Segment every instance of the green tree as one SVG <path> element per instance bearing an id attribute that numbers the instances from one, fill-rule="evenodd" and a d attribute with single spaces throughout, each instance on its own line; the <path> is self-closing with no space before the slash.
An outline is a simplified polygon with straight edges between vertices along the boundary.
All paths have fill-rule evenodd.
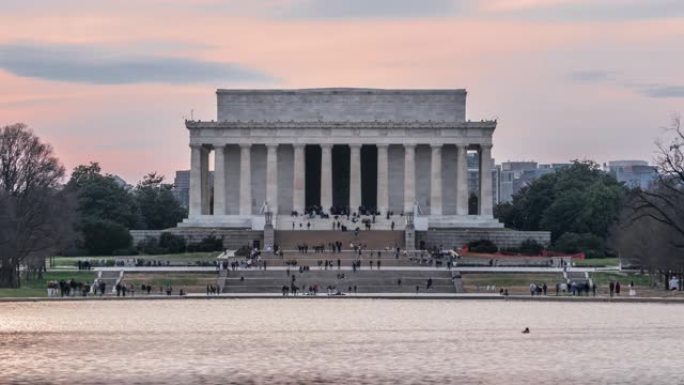
<path id="1" fill-rule="evenodd" d="M 138 184 L 133 193 L 137 204 L 140 209 L 143 220 L 147 229 L 164 229 L 176 226 L 186 215 L 186 211 L 174 196 L 172 192 L 172 185 L 163 183 L 164 177 L 153 172 L 147 175 Z"/>
<path id="2" fill-rule="evenodd" d="M 554 244 L 554 249 L 561 252 L 573 254 L 581 252 L 585 253 L 587 258 L 603 257 L 605 253 L 605 243 L 603 238 L 591 233 L 579 233 L 565 232 Z"/>
<path id="3" fill-rule="evenodd" d="M 66 190 L 72 193 L 76 198 L 79 221 L 76 226 L 76 230 L 82 234 L 81 244 L 78 248 L 90 254 L 105 255 L 115 252 L 122 252 L 131 248 L 131 240 L 127 230 L 135 228 L 144 228 L 144 223 L 138 205 L 132 194 L 122 186 L 110 175 L 103 175 L 99 164 L 94 161 L 89 164 L 77 166 L 73 171 L 70 179 L 66 186 Z"/>
<path id="4" fill-rule="evenodd" d="M 87 218 L 113 221 L 120 224 L 129 229 L 144 228 L 144 223 L 137 203 L 133 196 L 110 175 L 102 175 L 99 163 L 93 162 L 88 165 L 80 165 L 75 168 L 67 185 L 67 189 L 73 192 L 77 199 L 78 207 L 77 211 L 82 220 Z"/>
<path id="5" fill-rule="evenodd" d="M 552 232 L 552 241 L 558 241 L 565 233 L 592 234 L 603 240 L 607 237 L 611 226 L 618 218 L 627 189 L 613 177 L 600 170 L 596 163 L 588 161 L 581 162 L 575 161 L 571 166 L 540 177 L 513 197 L 512 203 L 501 204 L 495 210 L 498 217 L 507 227 L 520 230 L 548 230 Z"/>
<path id="6" fill-rule="evenodd" d="M 89 217 L 82 222 L 80 227 L 84 237 L 84 245 L 90 254 L 95 255 L 127 254 L 132 253 L 132 238 L 127 228 L 120 223 L 105 219 Z"/>

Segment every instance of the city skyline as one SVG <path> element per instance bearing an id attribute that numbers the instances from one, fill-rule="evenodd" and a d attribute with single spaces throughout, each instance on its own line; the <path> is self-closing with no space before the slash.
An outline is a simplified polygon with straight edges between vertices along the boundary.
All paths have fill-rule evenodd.
<path id="1" fill-rule="evenodd" d="M 6 1 L 0 4 L 0 82 L 0 114 L 3 124 L 25 122 L 44 140 L 51 143 L 67 168 L 97 160 L 106 172 L 119 175 L 132 184 L 155 169 L 172 181 L 174 171 L 190 167 L 184 118 L 217 119 L 213 92 L 218 88 L 306 88 L 310 87 L 461 88 L 468 89 L 468 118 L 499 118 L 492 155 L 498 161 L 533 159 L 541 163 L 566 162 L 573 159 L 590 159 L 602 163 L 617 159 L 653 159 L 656 140 L 661 137 L 673 114 L 682 113 L 684 75 L 678 70 L 684 62 L 684 54 L 678 43 L 684 33 L 684 5 L 673 1 L 653 1 L 646 4 L 635 1 L 450 1 L 446 0 L 412 1 L 337 2 L 305 1 L 195 1 L 157 0 L 144 2 L 125 0 L 95 6 L 81 0 L 52 1 Z"/>

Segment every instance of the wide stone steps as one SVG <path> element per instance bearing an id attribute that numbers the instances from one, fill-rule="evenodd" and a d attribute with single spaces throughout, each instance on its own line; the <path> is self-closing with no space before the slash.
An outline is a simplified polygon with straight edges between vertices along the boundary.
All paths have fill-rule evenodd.
<path id="1" fill-rule="evenodd" d="M 353 231 L 357 227 L 362 230 L 365 229 L 364 219 L 371 221 L 371 230 L 392 230 L 392 223 L 394 223 L 394 230 L 399 231 L 404 231 L 406 221 L 404 217 L 396 215 L 387 219 L 383 216 L 376 216 L 374 224 L 372 221 L 372 216 L 362 216 L 354 222 L 345 216 L 338 216 L 338 220 L 333 217 L 327 218 L 310 218 L 306 216 L 301 216 L 293 217 L 291 216 L 279 215 L 276 221 L 276 230 L 287 231 L 298 230 L 309 231 L 318 230 L 322 231 L 335 230 L 339 230 L 336 225 L 333 229 L 333 224 L 340 222 L 341 226 L 346 226 L 349 231 Z"/>
<path id="2" fill-rule="evenodd" d="M 355 273 L 348 271 L 341 272 L 333 270 L 313 271 L 301 273 L 294 272 L 295 278 L 294 284 L 301 289 L 318 284 L 320 292 L 325 292 L 328 286 L 335 286 L 339 289 L 346 292 L 348 288 L 357 285 L 357 292 L 370 293 L 386 292 L 411 293 L 415 291 L 418 285 L 420 292 L 425 292 L 428 278 L 433 279 L 432 292 L 449 293 L 456 292 L 450 274 L 447 270 L 442 272 L 408 271 L 359 271 Z M 224 280 L 223 293 L 279 293 L 284 285 L 289 286 L 293 279 L 282 271 L 260 271 L 243 271 L 231 272 Z M 344 273 L 344 278 L 338 279 L 337 274 Z M 401 286 L 397 283 L 401 278 Z"/>
<path id="3" fill-rule="evenodd" d="M 404 248 L 404 231 L 398 231 L 381 230 L 373 231 L 360 231 L 357 236 L 353 231 L 342 231 L 298 230 L 296 231 L 276 231 L 275 236 L 275 241 L 280 248 L 288 250 L 297 250 L 299 245 L 308 245 L 310 249 L 314 246 L 321 245 L 326 246 L 330 243 L 341 242 L 343 249 L 350 249 L 350 244 L 361 244 L 371 249 L 384 249 L 387 247 L 393 249 L 397 247 Z"/>

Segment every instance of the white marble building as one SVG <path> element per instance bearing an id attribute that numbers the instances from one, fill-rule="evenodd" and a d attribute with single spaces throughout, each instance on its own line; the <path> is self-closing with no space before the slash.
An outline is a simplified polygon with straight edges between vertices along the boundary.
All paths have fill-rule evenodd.
<path id="1" fill-rule="evenodd" d="M 191 164 L 189 217 L 179 226 L 264 229 L 264 210 L 273 211 L 276 230 L 292 229 L 291 211 L 303 212 L 306 208 L 316 205 L 327 211 L 332 207 L 349 207 L 353 213 L 360 207 L 375 209 L 384 217 L 386 212 L 414 214 L 416 231 L 431 228 L 502 228 L 501 224 L 492 217 L 492 136 L 496 126 L 496 121 L 466 121 L 466 90 L 397 90 L 333 88 L 328 89 L 274 90 L 217 90 L 218 121 L 186 121 L 190 136 Z M 480 168 L 478 204 L 469 208 L 467 154 L 470 150 L 479 152 Z M 213 165 L 214 172 L 213 192 L 209 187 L 209 171 Z"/>

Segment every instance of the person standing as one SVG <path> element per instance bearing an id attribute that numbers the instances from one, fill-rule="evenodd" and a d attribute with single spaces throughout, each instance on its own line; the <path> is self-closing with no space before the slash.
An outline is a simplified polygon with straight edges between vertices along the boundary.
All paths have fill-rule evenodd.
<path id="1" fill-rule="evenodd" d="M 616 296 L 619 296 L 620 294 L 621 288 L 620 283 L 618 280 L 615 285 L 615 292 Z"/>
<path id="2" fill-rule="evenodd" d="M 611 281 L 610 281 L 609 285 L 609 289 L 610 297 L 614 297 L 613 296 L 615 289 L 615 283 Z"/>

